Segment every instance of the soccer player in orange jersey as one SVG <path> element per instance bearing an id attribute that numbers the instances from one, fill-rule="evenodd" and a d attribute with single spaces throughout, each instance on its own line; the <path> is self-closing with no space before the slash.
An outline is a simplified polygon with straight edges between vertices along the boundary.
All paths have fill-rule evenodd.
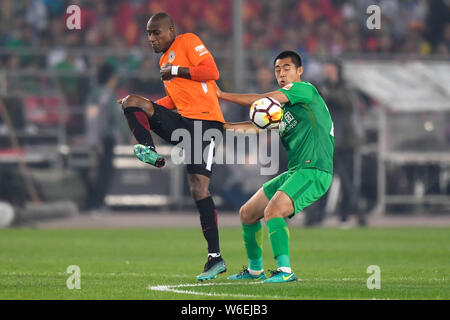
<path id="1" fill-rule="evenodd" d="M 209 187 L 214 149 L 214 139 L 207 141 L 203 141 L 203 133 L 209 129 L 216 129 L 223 133 L 224 119 L 218 102 L 216 81 L 219 77 L 219 73 L 213 57 L 199 38 L 191 33 L 176 35 L 174 24 L 170 16 L 166 13 L 161 12 L 152 16 L 147 23 L 148 38 L 154 51 L 162 54 L 160 61 L 160 74 L 165 86 L 166 96 L 154 102 L 136 95 L 131 95 L 119 100 L 121 104 L 131 130 L 139 143 L 134 147 L 135 155 L 142 161 L 158 167 L 164 166 L 165 162 L 164 158 L 157 153 L 150 132 L 151 130 L 168 142 L 174 145 L 180 143 L 180 138 L 173 139 L 172 134 L 177 129 L 186 129 L 190 134 L 190 150 L 184 150 L 187 161 L 188 181 L 192 196 L 198 208 L 202 230 L 208 245 L 208 259 L 201 274 L 197 276 L 197 280 L 209 280 L 226 271 L 226 265 L 220 254 L 219 239 L 217 220 L 217 211 L 209 191 Z M 202 137 L 193 137 L 200 127 Z M 206 162 L 203 158 L 203 150 L 209 153 Z M 197 148 L 196 144 L 200 144 L 202 148 Z"/>

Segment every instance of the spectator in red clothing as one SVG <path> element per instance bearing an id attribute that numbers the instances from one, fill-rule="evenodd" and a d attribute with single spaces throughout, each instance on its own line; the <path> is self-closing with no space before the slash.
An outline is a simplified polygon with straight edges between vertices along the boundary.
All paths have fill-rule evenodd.
<path id="1" fill-rule="evenodd" d="M 273 52 L 278 48 L 287 46 L 289 36 L 283 31 L 291 29 L 297 33 L 296 46 L 305 53 L 320 54 L 338 56 L 344 53 L 378 52 L 387 53 L 403 52 L 423 54 L 434 53 L 447 53 L 449 49 L 446 27 L 450 5 L 444 0 L 425 1 L 363 0 L 316 0 L 289 0 L 281 1 L 259 0 L 244 0 L 242 9 L 244 28 L 244 45 L 247 49 Z M 145 48 L 137 31 L 146 22 L 144 17 L 156 12 L 165 11 L 169 12 L 182 32 L 201 32 L 207 28 L 210 40 L 209 46 L 216 51 L 225 52 L 231 47 L 232 35 L 232 0 L 226 0 L 137 0 L 133 1 L 121 0 L 99 0 L 94 2 L 83 0 L 72 0 L 70 4 L 80 5 L 82 29 L 76 37 L 70 36 L 70 46 L 83 47 L 130 47 Z M 0 9 L 0 45 L 8 45 L 17 40 L 24 27 L 31 24 L 34 31 L 30 47 L 42 47 L 41 41 L 54 52 L 56 49 L 64 51 L 68 35 L 64 32 L 67 15 L 65 11 L 66 6 L 58 5 L 56 1 L 42 0 L 30 1 L 1 0 Z M 367 14 L 365 10 L 369 4 L 378 4 L 382 9 L 382 31 L 370 32 L 366 27 Z M 226 61 L 227 57 L 217 60 L 220 68 L 221 61 Z M 41 9 L 33 11 L 32 3 Z M 43 31 L 35 34 L 36 28 Z M 39 19 L 31 19 L 34 15 Z M 27 17 L 28 24 L 23 17 Z"/>
<path id="2" fill-rule="evenodd" d="M 242 14 L 244 23 L 247 24 L 254 19 L 255 19 L 262 16 L 262 2 L 258 0 L 248 0 L 243 2 Z"/>
<path id="3" fill-rule="evenodd" d="M 309 24 L 314 23 L 321 18 L 326 18 L 333 26 L 337 26 L 341 24 L 341 19 L 342 19 L 340 11 L 336 9 L 333 5 L 330 0 L 319 0 L 315 1 L 311 0 L 298 1 L 297 10 L 300 21 L 304 21 Z"/>
<path id="4" fill-rule="evenodd" d="M 225 35 L 231 31 L 231 24 L 232 20 L 231 13 L 232 4 L 230 0 L 210 0 L 208 5 L 203 12 L 204 16 L 204 20 L 208 23 L 209 27 L 217 32 L 222 35 Z"/>
<path id="5" fill-rule="evenodd" d="M 384 33 L 380 36 L 379 41 L 379 45 L 378 52 L 381 53 L 391 54 L 394 50 L 394 45 L 392 39 L 393 38 L 386 33 Z"/>

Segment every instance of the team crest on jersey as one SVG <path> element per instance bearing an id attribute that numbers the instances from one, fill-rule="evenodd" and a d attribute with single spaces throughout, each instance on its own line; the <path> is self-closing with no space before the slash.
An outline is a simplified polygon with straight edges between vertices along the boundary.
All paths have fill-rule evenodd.
<path id="1" fill-rule="evenodd" d="M 289 84 L 283 87 L 283 89 L 288 90 L 293 86 L 293 83 L 292 83 L 290 84 Z"/>
<path id="2" fill-rule="evenodd" d="M 294 121 L 294 118 L 292 114 L 288 111 L 284 114 L 284 117 L 287 123 L 290 123 L 293 119 Z"/>
<path id="3" fill-rule="evenodd" d="M 286 134 L 291 130 L 297 126 L 298 122 L 292 114 L 292 113 L 288 111 L 286 112 L 285 112 L 283 116 L 283 120 L 279 125 L 279 132 L 280 136 L 284 136 Z"/>
<path id="4" fill-rule="evenodd" d="M 175 53 L 174 51 L 170 51 L 169 54 L 168 59 L 169 63 L 172 63 L 174 61 L 175 57 Z"/>

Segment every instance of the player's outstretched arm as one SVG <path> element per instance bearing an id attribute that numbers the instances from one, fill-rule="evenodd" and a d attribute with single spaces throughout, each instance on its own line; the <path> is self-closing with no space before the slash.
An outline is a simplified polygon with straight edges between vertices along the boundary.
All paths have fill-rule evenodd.
<path id="1" fill-rule="evenodd" d="M 260 129 L 254 125 L 253 124 L 253 123 L 249 121 L 245 121 L 245 122 L 228 122 L 224 124 L 224 128 L 229 131 L 240 132 L 248 134 L 251 133 L 257 133 L 261 130 Z"/>
<path id="2" fill-rule="evenodd" d="M 162 66 L 160 70 L 161 78 L 163 80 L 170 80 L 177 76 L 182 78 L 201 82 L 219 79 L 219 72 L 215 63 L 213 59 L 206 59 L 196 66 L 187 67 L 177 66 L 167 63 Z"/>
<path id="3" fill-rule="evenodd" d="M 250 106 L 255 101 L 265 97 L 270 97 L 278 101 L 283 104 L 289 101 L 287 97 L 283 92 L 279 91 L 274 91 L 262 94 L 245 94 L 231 93 L 222 91 L 217 87 L 217 94 L 218 98 L 246 106 Z"/>

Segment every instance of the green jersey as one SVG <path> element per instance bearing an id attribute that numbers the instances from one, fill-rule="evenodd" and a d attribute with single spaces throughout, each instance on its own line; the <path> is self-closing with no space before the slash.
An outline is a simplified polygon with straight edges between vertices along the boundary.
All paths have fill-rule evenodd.
<path id="1" fill-rule="evenodd" d="M 303 168 L 316 168 L 333 174 L 334 134 L 334 129 L 332 120 L 329 112 L 327 106 L 315 87 L 309 82 L 302 81 L 289 84 L 278 90 L 282 91 L 290 101 L 283 105 L 283 117 L 279 127 L 280 138 L 287 152 L 288 158 L 288 170 L 295 170 Z"/>

